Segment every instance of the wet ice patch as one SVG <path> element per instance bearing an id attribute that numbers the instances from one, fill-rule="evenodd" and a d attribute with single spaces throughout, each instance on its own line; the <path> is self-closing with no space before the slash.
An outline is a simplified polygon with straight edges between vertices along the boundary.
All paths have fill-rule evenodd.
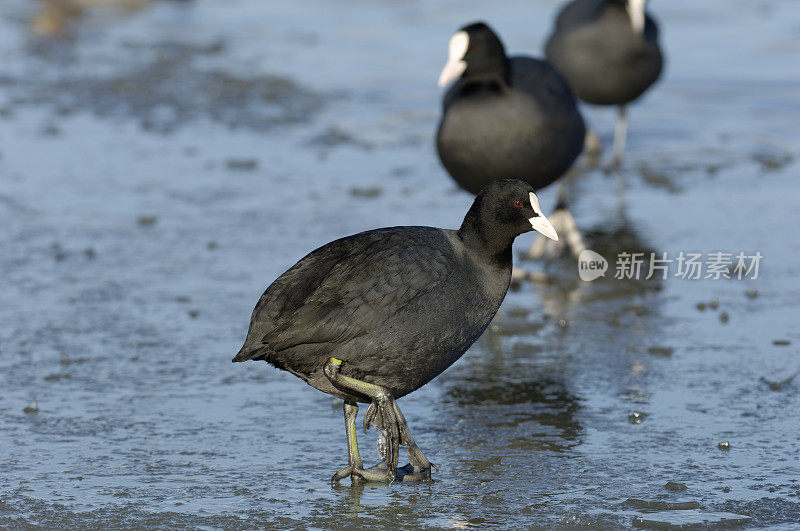
<path id="1" fill-rule="evenodd" d="M 691 527 L 726 526 L 746 524 L 752 519 L 747 516 L 723 512 L 706 512 L 698 510 L 686 510 L 684 511 L 663 511 L 635 517 L 632 524 L 636 527 L 654 529 L 667 529 Z"/>
<path id="2" fill-rule="evenodd" d="M 132 117 L 146 130 L 163 134 L 205 118 L 232 128 L 245 128 L 264 131 L 280 126 L 307 122 L 323 108 L 327 100 L 335 96 L 314 91 L 285 76 L 262 72 L 239 73 L 216 67 L 200 66 L 200 59 L 219 53 L 219 47 L 164 42 L 145 46 L 129 46 L 113 58 L 96 59 L 99 64 L 79 68 L 60 57 L 40 56 L 44 64 L 40 66 L 59 75 L 40 76 L 36 73 L 7 76 L 0 80 L 16 105 L 48 105 L 61 115 L 87 111 L 107 119 L 125 119 Z"/>

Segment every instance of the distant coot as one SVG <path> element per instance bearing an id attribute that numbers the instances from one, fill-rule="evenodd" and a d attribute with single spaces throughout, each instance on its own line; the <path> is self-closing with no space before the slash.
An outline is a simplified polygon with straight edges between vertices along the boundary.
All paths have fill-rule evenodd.
<path id="1" fill-rule="evenodd" d="M 450 40 L 448 60 L 439 78 L 440 87 L 456 81 L 444 96 L 443 111 L 437 134 L 437 150 L 443 165 L 457 183 L 471 193 L 476 193 L 496 178 L 513 178 L 523 180 L 538 190 L 554 182 L 566 172 L 582 150 L 585 133 L 584 123 L 568 84 L 562 76 L 546 61 L 520 56 L 507 58 L 502 42 L 486 24 L 478 22 L 461 28 Z"/>
<path id="2" fill-rule="evenodd" d="M 663 65 L 663 59 L 658 40 L 658 28 L 655 21 L 645 10 L 646 0 L 575 0 L 565 5 L 555 21 L 555 28 L 546 45 L 546 57 L 567 79 L 578 98 L 588 103 L 600 105 L 618 105 L 619 111 L 615 130 L 613 156 L 615 164 L 620 162 L 624 152 L 627 129 L 625 106 L 639 97 L 659 78 Z"/>
<path id="3" fill-rule="evenodd" d="M 468 192 L 476 193 L 497 178 L 513 178 L 523 180 L 538 190 L 558 180 L 570 167 L 583 148 L 585 126 L 574 97 L 565 79 L 546 61 L 520 56 L 507 58 L 502 42 L 486 23 L 478 22 L 463 27 L 450 38 L 448 59 L 439 79 L 440 87 L 454 82 L 444 96 L 443 111 L 437 134 L 437 149 L 441 162 L 455 181 Z M 565 240 L 576 257 L 586 246 L 567 207 L 560 181 L 558 206 L 551 219 L 558 232 L 565 231 Z M 528 253 L 531 258 L 541 257 L 546 249 L 545 239 L 540 237 Z"/>
<path id="4" fill-rule="evenodd" d="M 308 254 L 269 286 L 255 307 L 245 343 L 233 361 L 264 360 L 295 375 L 317 389 L 343 400 L 350 463 L 331 478 L 335 481 L 351 476 L 354 481 L 390 481 L 406 472 L 414 479 L 430 478 L 431 464 L 416 444 L 395 400 L 421 387 L 454 363 L 481 335 L 495 315 L 509 287 L 512 267 L 512 243 L 518 235 L 535 229 L 553 240 L 558 238 L 529 184 L 516 180 L 500 180 L 489 185 L 477 195 L 459 230 L 412 226 L 376 229 L 333 241 Z M 355 425 L 359 402 L 370 403 L 364 419 L 365 432 L 371 424 L 383 431 L 382 465 L 364 470 L 358 449 Z M 398 471 L 399 446 L 407 446 L 410 464 Z"/>

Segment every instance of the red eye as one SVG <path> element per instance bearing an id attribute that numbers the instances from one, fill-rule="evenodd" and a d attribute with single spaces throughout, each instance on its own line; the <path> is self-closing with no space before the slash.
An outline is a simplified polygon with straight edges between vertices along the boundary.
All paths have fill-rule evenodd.
<path id="1" fill-rule="evenodd" d="M 514 203 L 514 206 L 518 208 L 522 206 L 522 202 L 518 200 L 517 199 Z"/>

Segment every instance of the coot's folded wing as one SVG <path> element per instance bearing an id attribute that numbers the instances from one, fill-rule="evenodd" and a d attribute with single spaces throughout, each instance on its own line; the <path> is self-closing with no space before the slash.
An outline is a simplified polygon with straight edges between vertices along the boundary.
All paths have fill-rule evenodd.
<path id="1" fill-rule="evenodd" d="M 342 343 L 374 331 L 399 312 L 412 311 L 414 300 L 438 286 L 448 276 L 448 260 L 452 255 L 449 242 L 441 230 L 421 227 L 396 227 L 366 232 L 332 242 L 309 254 L 279 278 L 268 288 L 255 308 L 245 346 L 250 349 L 267 348 L 272 351 L 280 351 L 303 344 Z"/>

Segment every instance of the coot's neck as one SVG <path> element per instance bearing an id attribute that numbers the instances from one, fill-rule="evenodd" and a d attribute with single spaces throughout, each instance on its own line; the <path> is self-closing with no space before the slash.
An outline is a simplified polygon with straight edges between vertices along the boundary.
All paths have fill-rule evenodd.
<path id="1" fill-rule="evenodd" d="M 461 226 L 457 233 L 462 242 L 473 254 L 491 265 L 501 268 L 512 268 L 512 245 L 517 234 L 509 232 L 507 228 L 490 218 L 490 214 L 482 211 L 482 196 L 478 196 L 465 217 Z"/>
<path id="2" fill-rule="evenodd" d="M 505 56 L 492 61 L 481 64 L 478 68 L 468 69 L 462 76 L 461 80 L 464 85 L 477 84 L 496 84 L 502 87 L 507 87 L 510 83 L 510 70 L 509 61 Z"/>

